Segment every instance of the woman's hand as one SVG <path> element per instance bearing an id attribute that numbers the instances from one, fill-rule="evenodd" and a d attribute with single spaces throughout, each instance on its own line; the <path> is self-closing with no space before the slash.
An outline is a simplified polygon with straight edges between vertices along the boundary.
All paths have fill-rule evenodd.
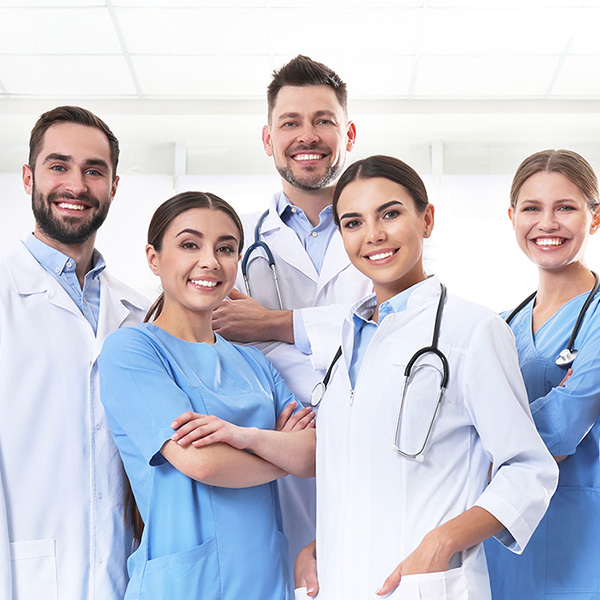
<path id="1" fill-rule="evenodd" d="M 388 594 L 394 590 L 399 584 L 402 577 L 406 575 L 439 572 L 448 570 L 451 556 L 446 549 L 442 539 L 437 534 L 435 529 L 425 537 L 421 543 L 405 560 L 400 563 L 392 573 L 385 581 L 382 587 L 377 591 L 377 595 L 383 596 Z"/>
<path id="2" fill-rule="evenodd" d="M 299 552 L 295 562 L 294 575 L 296 588 L 307 587 L 307 596 L 316 596 L 319 590 L 316 557 L 316 542 L 312 541 Z"/>
<path id="3" fill-rule="evenodd" d="M 248 428 L 237 426 L 212 415 L 206 415 L 188 411 L 175 419 L 171 425 L 176 431 L 171 438 L 181 446 L 186 446 L 190 444 L 197 448 L 203 447 L 219 442 L 226 443 L 234 448 L 242 450 L 246 448 L 248 443 Z"/>
<path id="4" fill-rule="evenodd" d="M 281 412 L 277 420 L 275 430 L 278 431 L 298 431 L 309 428 L 315 428 L 315 412 L 309 407 L 303 408 L 295 413 L 293 413 L 297 405 L 297 401 L 294 400 L 287 405 Z"/>

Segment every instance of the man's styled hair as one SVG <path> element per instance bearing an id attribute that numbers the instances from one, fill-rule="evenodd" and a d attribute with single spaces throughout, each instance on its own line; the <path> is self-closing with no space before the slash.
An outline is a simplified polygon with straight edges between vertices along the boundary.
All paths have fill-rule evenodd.
<path id="1" fill-rule="evenodd" d="M 62 106 L 53 109 L 41 115 L 31 132 L 29 147 L 29 156 L 28 163 L 33 172 L 38 155 L 42 146 L 45 133 L 52 126 L 59 123 L 73 123 L 96 128 L 106 135 L 109 143 L 113 180 L 116 176 L 117 167 L 119 155 L 119 142 L 107 125 L 98 117 L 86 109 L 76 106 Z"/>
<path id="2" fill-rule="evenodd" d="M 267 89 L 268 119 L 271 123 L 272 113 L 278 94 L 282 87 L 289 86 L 327 85 L 333 89 L 340 104 L 343 108 L 345 113 L 347 112 L 347 90 L 346 85 L 334 71 L 325 65 L 303 55 L 299 55 L 273 73 L 273 78 Z"/>

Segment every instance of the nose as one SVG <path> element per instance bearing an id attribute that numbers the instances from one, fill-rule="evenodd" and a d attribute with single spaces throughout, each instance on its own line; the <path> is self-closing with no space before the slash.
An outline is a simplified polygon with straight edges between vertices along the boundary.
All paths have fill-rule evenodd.
<path id="1" fill-rule="evenodd" d="M 319 137 L 317 132 L 313 124 L 306 124 L 302 127 L 300 129 L 297 134 L 297 141 L 304 144 L 309 145 L 317 143 L 319 141 Z"/>
<path id="2" fill-rule="evenodd" d="M 551 231 L 557 229 L 559 225 L 557 220 L 555 211 L 550 208 L 541 211 L 538 227 L 545 231 Z"/>
<path id="3" fill-rule="evenodd" d="M 65 181 L 65 189 L 75 195 L 77 195 L 83 192 L 87 191 L 87 184 L 83 173 L 79 169 L 73 168 L 68 171 Z"/>
<path id="4" fill-rule="evenodd" d="M 367 223 L 367 239 L 368 243 L 376 244 L 382 242 L 386 237 L 385 230 L 381 224 L 379 220 L 375 220 L 371 223 Z"/>
<path id="5" fill-rule="evenodd" d="M 220 265 L 217 256 L 213 250 L 208 248 L 204 248 L 200 253 L 198 257 L 198 266 L 201 268 L 211 270 L 215 270 L 219 269 Z"/>

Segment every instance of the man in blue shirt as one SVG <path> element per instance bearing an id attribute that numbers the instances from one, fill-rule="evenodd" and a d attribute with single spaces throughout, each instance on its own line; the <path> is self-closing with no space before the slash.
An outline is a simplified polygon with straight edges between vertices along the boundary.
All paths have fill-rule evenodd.
<path id="1" fill-rule="evenodd" d="M 302 404 L 308 405 L 311 390 L 322 377 L 340 342 L 341 325 L 352 304 L 371 290 L 371 283 L 351 265 L 334 222 L 331 205 L 335 183 L 342 173 L 347 153 L 353 149 L 356 137 L 355 125 L 348 119 L 346 85 L 335 72 L 325 65 L 299 55 L 274 73 L 267 92 L 268 124 L 264 126 L 262 137 L 265 152 L 273 158 L 284 188 L 273 197 L 269 210 L 263 215 L 248 215 L 243 220 L 248 247 L 255 239 L 255 227 L 259 223 L 259 240 L 266 243 L 273 254 L 281 295 L 281 307 L 276 293 L 272 274 L 260 249 L 249 257 L 247 274 L 251 297 L 240 274 L 237 288 L 215 313 L 214 325 L 216 330 L 230 340 L 255 343 L 280 372 L 288 386 Z M 314 481 L 286 477 L 279 485 L 285 530 L 290 543 L 290 557 L 294 560 L 300 548 L 313 539 L 315 510 Z"/>
<path id="2" fill-rule="evenodd" d="M 147 305 L 145 299 L 107 274 L 102 256 L 94 247 L 96 233 L 106 217 L 118 185 L 118 142 L 106 124 L 87 110 L 77 107 L 59 107 L 42 115 L 31 132 L 29 163 L 23 167 L 23 185 L 32 198 L 35 230 L 0 263 L 0 597 L 23 600 L 53 597 L 69 600 L 122 598 L 127 581 L 126 560 L 132 548 L 131 528 L 125 524 L 125 484 L 122 465 L 113 442 L 98 395 L 97 357 L 107 335 L 119 327 L 141 322 Z"/>

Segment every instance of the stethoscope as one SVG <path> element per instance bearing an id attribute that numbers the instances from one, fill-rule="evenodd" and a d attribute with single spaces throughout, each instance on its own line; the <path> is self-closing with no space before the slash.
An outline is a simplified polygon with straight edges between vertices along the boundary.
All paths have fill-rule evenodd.
<path id="1" fill-rule="evenodd" d="M 403 456 L 421 461 L 423 452 L 431 433 L 438 410 L 448 384 L 449 374 L 449 366 L 447 358 L 438 345 L 442 315 L 447 293 L 446 285 L 440 283 L 441 292 L 437 308 L 432 341 L 431 345 L 422 348 L 415 352 L 406 365 L 404 372 L 404 382 L 402 396 L 398 413 L 394 438 L 394 449 Z M 409 380 L 414 365 L 420 358 L 428 354 L 432 354 L 438 357 L 442 366 L 442 374 L 440 390 L 432 417 L 423 443 L 417 452 L 408 452 L 401 449 L 398 441 L 405 398 Z M 340 346 L 328 368 L 322 381 L 317 383 L 311 393 L 310 399 L 312 407 L 317 407 L 323 398 L 330 380 L 334 367 L 342 354 L 342 347 Z"/>
<path id="2" fill-rule="evenodd" d="M 280 310 L 284 310 L 279 286 L 277 273 L 273 253 L 265 242 L 260 240 L 260 230 L 265 220 L 269 213 L 267 209 L 260 217 L 255 227 L 254 234 L 254 241 L 246 250 L 241 262 L 241 270 L 247 294 L 252 296 L 248 276 L 248 267 L 251 260 L 251 256 L 259 249 L 263 249 L 265 256 L 259 254 L 255 256 L 253 260 L 266 260 L 272 272 L 274 285 L 278 300 Z"/>
<path id="3" fill-rule="evenodd" d="M 600 286 L 600 280 L 598 275 L 592 271 L 595 281 L 593 288 L 589 293 L 583 306 L 580 311 L 566 348 L 562 350 L 556 359 L 555 364 L 560 367 L 569 367 L 573 363 L 578 352 L 574 347 L 574 343 L 587 310 Z M 530 301 L 536 297 L 537 291 L 529 296 L 512 311 L 506 320 L 508 325 L 512 320 Z"/>

